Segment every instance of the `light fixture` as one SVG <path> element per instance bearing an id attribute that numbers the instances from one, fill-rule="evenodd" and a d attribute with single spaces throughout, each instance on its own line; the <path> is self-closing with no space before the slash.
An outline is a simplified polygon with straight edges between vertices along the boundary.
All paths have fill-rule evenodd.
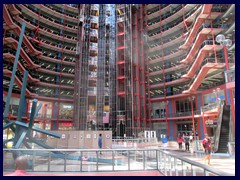
<path id="1" fill-rule="evenodd" d="M 216 42 L 220 43 L 222 45 L 226 45 L 224 46 L 230 47 L 232 44 L 232 40 L 228 39 L 225 39 L 225 36 L 222 34 L 220 34 L 216 36 Z"/>

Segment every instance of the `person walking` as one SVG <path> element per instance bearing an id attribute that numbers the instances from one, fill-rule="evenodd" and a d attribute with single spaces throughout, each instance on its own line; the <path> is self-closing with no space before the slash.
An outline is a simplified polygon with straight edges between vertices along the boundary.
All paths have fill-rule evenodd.
<path id="1" fill-rule="evenodd" d="M 209 135 L 205 135 L 205 137 L 202 141 L 202 145 L 206 155 L 204 158 L 204 161 L 206 165 L 206 160 L 208 160 L 208 165 L 212 165 L 210 164 L 211 154 L 211 149 L 212 151 L 211 144 L 211 139 L 207 136 Z"/>
<path id="2" fill-rule="evenodd" d="M 30 175 L 26 173 L 27 165 L 27 158 L 24 156 L 20 156 L 16 158 L 15 163 L 15 172 L 10 174 L 5 175 L 7 176 L 28 176 Z"/>
<path id="3" fill-rule="evenodd" d="M 179 135 L 177 139 L 178 144 L 179 146 L 179 150 L 182 150 L 182 145 L 183 139 L 181 135 Z"/>
<path id="4" fill-rule="evenodd" d="M 99 149 L 102 149 L 102 134 L 99 134 L 98 141 L 98 145 Z M 101 154 L 102 154 L 101 150 L 100 153 Z"/>
<path id="5" fill-rule="evenodd" d="M 190 151 L 189 148 L 190 136 L 189 138 L 188 134 L 184 137 L 185 147 L 186 151 Z"/>

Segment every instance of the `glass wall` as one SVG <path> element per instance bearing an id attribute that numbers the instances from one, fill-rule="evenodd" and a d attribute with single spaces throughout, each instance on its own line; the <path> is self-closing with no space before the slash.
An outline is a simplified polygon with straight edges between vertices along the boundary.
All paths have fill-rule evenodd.
<path id="1" fill-rule="evenodd" d="M 177 125 L 177 133 L 178 137 L 180 135 L 189 135 L 193 134 L 193 125 L 192 121 L 190 121 L 182 120 L 182 123 L 181 120 L 179 120 L 178 121 L 176 125 Z M 197 136 L 198 134 L 197 130 L 198 128 L 197 121 L 193 122 L 195 123 L 195 130 Z"/>
<path id="2" fill-rule="evenodd" d="M 216 102 L 217 98 L 217 97 L 221 99 L 221 100 L 225 100 L 224 90 L 220 90 L 217 95 L 214 93 L 213 92 L 208 94 L 203 95 L 204 105 L 206 105 Z"/>
<path id="3" fill-rule="evenodd" d="M 167 134 L 166 122 L 154 122 L 152 123 L 153 129 L 154 130 L 156 131 L 156 137 L 159 139 L 157 140 L 161 140 L 162 136 Z"/>
<path id="4" fill-rule="evenodd" d="M 176 113 L 181 112 L 187 112 L 192 111 L 191 103 L 192 102 L 187 99 L 184 100 L 182 100 L 176 101 L 175 106 L 176 104 Z M 193 104 L 193 110 L 196 110 L 196 107 L 194 101 Z"/>
<path id="5" fill-rule="evenodd" d="M 152 116 L 151 114 L 152 118 L 161 118 L 165 117 L 166 109 L 165 110 L 166 105 L 162 103 L 158 102 L 159 103 L 152 103 Z"/>

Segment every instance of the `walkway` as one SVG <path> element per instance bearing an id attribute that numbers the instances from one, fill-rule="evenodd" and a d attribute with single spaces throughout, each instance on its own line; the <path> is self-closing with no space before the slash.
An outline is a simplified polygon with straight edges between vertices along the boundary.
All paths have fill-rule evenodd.
<path id="1" fill-rule="evenodd" d="M 227 154 L 219 154 L 215 153 L 217 154 L 212 154 L 211 159 L 211 167 L 222 170 L 223 171 L 228 173 L 235 174 L 235 156 L 230 156 Z M 205 154 L 203 152 L 201 153 L 195 153 L 191 150 L 191 146 L 190 149 L 191 152 L 181 151 L 178 150 L 178 146 L 177 143 L 173 142 L 169 142 L 171 143 L 163 144 L 159 145 L 160 149 L 164 149 L 168 151 L 170 151 L 175 154 L 177 154 L 182 157 L 184 157 L 197 162 L 204 164 L 204 158 Z M 184 149 L 184 146 L 183 147 Z"/>

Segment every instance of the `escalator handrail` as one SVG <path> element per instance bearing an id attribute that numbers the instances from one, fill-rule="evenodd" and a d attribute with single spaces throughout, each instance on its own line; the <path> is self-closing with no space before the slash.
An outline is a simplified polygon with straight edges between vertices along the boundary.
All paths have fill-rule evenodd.
<path id="1" fill-rule="evenodd" d="M 214 138 L 214 152 L 217 152 L 219 144 L 220 135 L 221 131 L 222 120 L 223 114 L 223 110 L 224 104 L 225 103 L 221 102 L 220 107 L 220 111 L 219 115 L 218 119 L 219 117 L 219 122 L 217 126 L 216 131 Z"/>

